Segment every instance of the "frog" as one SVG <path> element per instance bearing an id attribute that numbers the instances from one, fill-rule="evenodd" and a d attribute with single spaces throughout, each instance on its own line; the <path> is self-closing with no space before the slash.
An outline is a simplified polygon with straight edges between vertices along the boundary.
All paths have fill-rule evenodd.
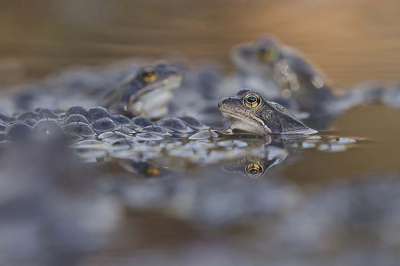
<path id="1" fill-rule="evenodd" d="M 231 123 L 229 130 L 239 130 L 263 135 L 274 134 L 304 134 L 308 135 L 317 133 L 317 131 L 307 126 L 295 116 L 286 108 L 279 104 L 271 101 L 267 101 L 259 92 L 246 89 L 242 89 L 233 97 L 225 97 L 218 103 L 218 107 L 224 117 L 226 117 Z"/>
<path id="2" fill-rule="evenodd" d="M 158 63 L 154 65 L 142 67 L 137 73 L 129 75 L 124 82 L 118 86 L 110 90 L 103 98 L 103 100 L 100 105 L 111 110 L 115 110 L 119 113 L 133 117 L 134 116 L 141 116 L 152 120 L 164 117 L 168 114 L 168 107 L 173 97 L 175 90 L 180 87 L 183 79 L 183 74 L 175 68 L 171 67 L 165 63 Z"/>
<path id="3" fill-rule="evenodd" d="M 326 112 L 326 104 L 335 98 L 329 83 L 323 74 L 307 59 L 298 51 L 281 43 L 279 40 L 273 37 L 262 37 L 253 42 L 237 45 L 232 50 L 231 57 L 235 66 L 242 75 L 259 77 L 273 81 L 280 90 L 281 98 L 286 100 L 293 99 L 300 110 L 314 115 Z"/>

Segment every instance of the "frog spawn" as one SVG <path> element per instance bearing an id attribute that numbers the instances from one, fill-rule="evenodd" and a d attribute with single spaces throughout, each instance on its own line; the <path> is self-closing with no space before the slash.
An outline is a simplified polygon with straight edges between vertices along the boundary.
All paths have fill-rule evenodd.
<path id="1" fill-rule="evenodd" d="M 74 106 L 64 113 L 54 112 L 43 109 L 19 114 L 13 118 L 13 116 L 3 115 L 4 121 L 0 126 L 1 140 L 7 140 L 15 142 L 35 137 L 39 139 L 44 139 L 55 136 L 64 135 L 69 136 L 73 147 L 85 149 L 88 153 L 93 152 L 92 148 L 105 151 L 113 151 L 129 149 L 135 146 L 137 150 L 143 151 L 147 149 L 151 146 L 158 151 L 166 147 L 158 149 L 153 147 L 164 141 L 171 143 L 176 142 L 180 139 L 186 138 L 207 127 L 195 119 L 190 117 L 178 118 L 167 118 L 154 122 L 142 117 L 135 117 L 131 119 L 123 115 L 112 115 L 107 109 L 100 107 L 93 107 L 88 109 L 78 106 Z M 91 143 L 86 142 L 91 139 Z"/>
<path id="2" fill-rule="evenodd" d="M 73 106 L 64 113 L 47 109 L 37 109 L 33 112 L 22 113 L 15 117 L 4 115 L 2 121 L 13 121 L 5 124 L 6 129 L 5 139 L 15 141 L 29 137 L 32 132 L 43 138 L 63 133 L 72 137 L 72 147 L 76 148 L 80 157 L 85 161 L 92 162 L 114 158 L 144 161 L 166 157 L 180 158 L 186 162 L 203 165 L 245 156 L 251 150 L 255 152 L 260 151 L 261 156 L 264 150 L 263 146 L 265 142 L 255 148 L 247 143 L 247 141 L 235 140 L 231 138 L 240 138 L 237 134 L 231 135 L 216 130 L 212 130 L 191 116 L 173 117 L 166 117 L 155 122 L 143 117 L 135 117 L 131 119 L 123 115 L 114 115 L 108 110 L 102 107 L 93 107 L 88 109 L 78 106 Z M 321 142 L 316 144 L 308 140 L 296 142 L 290 146 L 284 146 L 284 149 L 301 149 L 314 148 L 321 151 L 340 151 L 345 150 L 348 144 L 336 143 L 332 141 Z"/>
<path id="3" fill-rule="evenodd" d="M 122 115 L 114 116 L 110 114 L 102 108 L 92 108 L 86 111 L 82 108 L 74 107 L 66 113 L 70 115 L 64 118 L 63 127 L 65 132 L 82 138 L 72 145 L 78 150 L 79 156 L 85 161 L 96 161 L 105 157 L 112 157 L 122 159 L 136 159 L 146 160 L 154 158 L 158 158 L 167 152 L 172 156 L 176 156 L 183 158 L 193 154 L 193 162 L 202 162 L 209 152 L 217 155 L 210 157 L 210 161 L 220 159 L 225 156 L 225 151 L 239 154 L 234 148 L 237 142 L 232 142 L 233 145 L 222 142 L 219 144 L 210 142 L 206 145 L 208 132 L 218 132 L 216 131 L 209 131 L 208 128 L 192 117 L 185 117 L 179 118 L 173 117 L 167 118 L 154 122 L 142 117 L 135 117 L 132 120 Z M 201 143 L 188 142 L 190 136 L 203 140 Z M 219 138 L 224 136 L 223 132 L 211 133 L 212 137 Z M 215 152 L 211 151 L 216 148 L 221 151 Z M 240 145 L 236 148 L 240 149 Z"/>
<path id="4" fill-rule="evenodd" d="M 122 115 L 112 115 L 107 109 L 100 107 L 93 107 L 88 109 L 77 106 L 70 108 L 65 114 L 44 109 L 37 110 L 20 114 L 16 118 L 3 114 L 4 121 L 0 125 L 0 142 L 25 140 L 33 136 L 39 139 L 45 139 L 63 134 L 69 136 L 73 147 L 79 150 L 79 154 L 84 161 L 95 161 L 109 157 L 134 160 L 148 160 L 162 157 L 166 155 L 178 158 L 182 158 L 187 162 L 202 164 L 214 163 L 225 159 L 236 158 L 246 154 L 249 147 L 246 138 L 255 136 L 245 134 L 241 136 L 237 134 L 232 135 L 216 130 L 212 130 L 192 117 L 169 117 L 154 122 L 142 117 L 135 117 L 131 119 Z M 343 151 L 354 145 L 354 140 L 346 141 L 342 139 L 336 140 L 335 138 L 323 139 L 316 136 L 301 140 L 295 139 L 290 145 L 286 145 L 285 149 L 293 150 L 316 149 L 320 151 L 331 152 Z M 36 121 L 32 124 L 26 123 L 28 118 Z M 238 140 L 244 135 L 244 141 Z M 233 141 L 233 137 L 238 139 Z"/>

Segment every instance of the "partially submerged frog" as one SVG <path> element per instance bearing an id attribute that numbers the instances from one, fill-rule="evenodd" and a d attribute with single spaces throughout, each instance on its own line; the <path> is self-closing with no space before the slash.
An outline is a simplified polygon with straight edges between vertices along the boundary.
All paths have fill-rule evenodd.
<path id="1" fill-rule="evenodd" d="M 240 90 L 235 97 L 228 97 L 224 98 L 219 102 L 218 107 L 222 114 L 231 121 L 231 129 L 236 129 L 259 134 L 267 134 L 271 133 L 286 134 L 313 134 L 318 132 L 308 127 L 284 107 L 276 103 L 265 100 L 260 93 L 248 90 Z"/>
<path id="2" fill-rule="evenodd" d="M 181 84 L 183 77 L 182 73 L 164 63 L 161 63 L 156 65 L 142 68 L 137 73 L 130 76 L 127 79 L 122 85 L 109 92 L 105 97 L 104 106 L 111 109 L 115 109 L 134 116 L 142 116 L 151 119 L 161 118 L 168 114 L 168 106 L 172 99 L 174 92 Z"/>
<path id="3" fill-rule="evenodd" d="M 298 52 L 293 49 L 281 44 L 276 39 L 264 37 L 255 41 L 255 42 L 243 44 L 234 48 L 232 52 L 232 60 L 239 71 L 247 75 L 265 78 L 274 81 L 281 90 L 281 94 L 284 99 L 293 98 L 299 106 L 300 110 L 315 114 L 324 110 L 325 103 L 335 98 L 329 87 L 325 78 Z"/>

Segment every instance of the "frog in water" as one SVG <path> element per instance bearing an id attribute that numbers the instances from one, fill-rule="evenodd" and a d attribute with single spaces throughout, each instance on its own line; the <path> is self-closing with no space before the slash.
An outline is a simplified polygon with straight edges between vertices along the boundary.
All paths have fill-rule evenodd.
<path id="1" fill-rule="evenodd" d="M 247 76 L 254 76 L 268 79 L 274 81 L 281 92 L 282 98 L 287 100 L 292 99 L 297 103 L 298 107 L 301 111 L 305 111 L 311 114 L 319 114 L 322 112 L 326 112 L 325 107 L 326 103 L 335 98 L 323 75 L 308 63 L 300 53 L 289 47 L 282 45 L 276 39 L 270 38 L 261 38 L 252 43 L 248 43 L 235 47 L 232 52 L 232 60 L 239 71 Z"/>
<path id="2" fill-rule="evenodd" d="M 103 106 L 110 109 L 115 109 L 131 116 L 142 116 L 151 119 L 155 119 L 163 117 L 168 114 L 168 106 L 172 99 L 174 91 L 182 84 L 183 74 L 177 70 L 163 63 L 160 63 L 153 66 L 144 67 L 137 72 L 137 73 L 130 76 L 118 87 L 108 92 L 104 99 Z"/>
<path id="3" fill-rule="evenodd" d="M 248 90 L 240 90 L 235 97 L 228 97 L 224 98 L 218 103 L 218 107 L 222 114 L 231 121 L 231 129 L 241 130 L 258 134 L 268 134 L 272 133 L 283 134 L 313 134 L 318 132 L 308 127 L 284 107 L 276 103 L 265 100 L 260 93 Z"/>

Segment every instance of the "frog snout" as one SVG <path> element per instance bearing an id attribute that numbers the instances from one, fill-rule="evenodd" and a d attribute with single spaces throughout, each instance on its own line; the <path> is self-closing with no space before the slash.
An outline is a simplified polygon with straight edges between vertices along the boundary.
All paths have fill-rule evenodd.
<path id="1" fill-rule="evenodd" d="M 230 99 L 229 97 L 226 97 L 222 99 L 218 104 L 218 108 L 221 108 L 222 106 L 227 104 Z"/>

